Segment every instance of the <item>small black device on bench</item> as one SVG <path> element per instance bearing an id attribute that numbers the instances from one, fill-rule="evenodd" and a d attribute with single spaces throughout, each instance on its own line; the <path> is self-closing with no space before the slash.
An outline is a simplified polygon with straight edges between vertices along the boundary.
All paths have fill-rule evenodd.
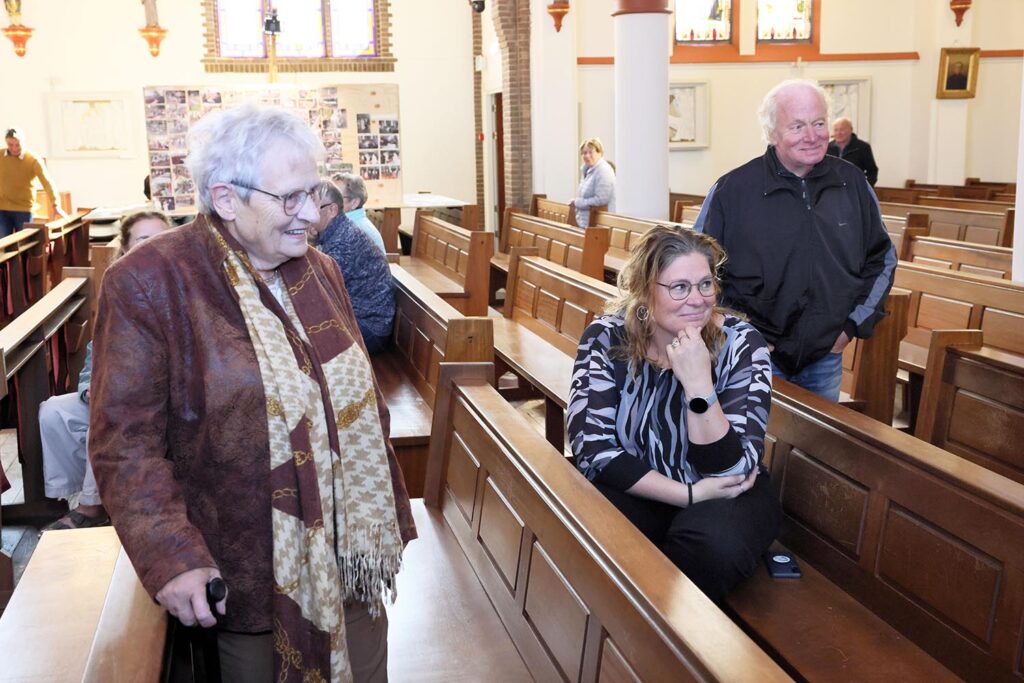
<path id="1" fill-rule="evenodd" d="M 764 558 L 768 571 L 773 578 L 800 578 L 802 575 L 799 567 L 794 557 L 788 552 L 770 549 L 764 553 Z"/>

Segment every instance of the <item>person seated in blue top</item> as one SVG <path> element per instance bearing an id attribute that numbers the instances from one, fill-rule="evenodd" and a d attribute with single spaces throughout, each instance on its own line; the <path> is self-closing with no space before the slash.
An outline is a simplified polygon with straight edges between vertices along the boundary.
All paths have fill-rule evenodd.
<path id="1" fill-rule="evenodd" d="M 341 207 L 348 219 L 368 237 L 382 252 L 386 251 L 382 236 L 379 231 L 368 218 L 364 206 L 368 198 L 367 190 L 363 179 L 358 175 L 347 173 L 336 174 L 332 179 L 340 191 L 343 202 Z"/>
<path id="2" fill-rule="evenodd" d="M 318 249 L 335 260 L 339 265 L 367 351 L 371 354 L 377 353 L 386 347 L 391 336 L 395 313 L 395 303 L 391 273 L 384 251 L 376 246 L 365 233 L 342 212 L 343 194 L 332 181 L 323 181 L 319 199 L 321 220 L 309 226 L 310 235 Z"/>

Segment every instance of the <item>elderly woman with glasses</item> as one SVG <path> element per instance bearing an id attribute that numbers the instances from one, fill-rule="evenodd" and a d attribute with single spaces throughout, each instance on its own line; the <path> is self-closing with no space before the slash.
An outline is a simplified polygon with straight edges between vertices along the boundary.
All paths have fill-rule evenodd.
<path id="1" fill-rule="evenodd" d="M 145 589 L 182 624 L 215 627 L 224 681 L 386 680 L 386 625 L 383 605 L 393 588 L 404 544 L 416 536 L 408 496 L 389 439 L 389 414 L 374 379 L 337 263 L 306 245 L 307 226 L 318 219 L 320 141 L 304 122 L 284 110 L 251 106 L 211 114 L 192 130 L 188 163 L 200 194 L 197 220 L 120 259 L 106 273 L 98 311 L 89 449 L 102 499 Z M 206 589 L 220 577 L 228 588 L 227 598 L 208 607 Z"/>
<path id="2" fill-rule="evenodd" d="M 758 476 L 770 404 L 772 374 L 767 344 L 755 328 L 732 313 L 717 306 L 718 276 L 726 256 L 714 239 L 691 230 L 658 226 L 649 231 L 633 250 L 629 262 L 619 275 L 620 297 L 608 305 L 609 314 L 595 320 L 582 335 L 572 378 L 567 417 L 572 450 L 579 470 L 708 596 L 717 601 L 754 570 L 778 531 L 782 512 L 766 476 Z"/>

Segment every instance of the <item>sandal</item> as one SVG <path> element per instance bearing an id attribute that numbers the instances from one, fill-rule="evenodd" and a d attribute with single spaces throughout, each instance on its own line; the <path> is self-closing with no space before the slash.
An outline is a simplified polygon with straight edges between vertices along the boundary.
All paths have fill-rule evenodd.
<path id="1" fill-rule="evenodd" d="M 111 524 L 109 516 L 97 517 L 91 517 L 81 513 L 76 510 L 73 510 L 42 529 L 40 534 L 46 531 L 90 528 L 108 526 Z"/>

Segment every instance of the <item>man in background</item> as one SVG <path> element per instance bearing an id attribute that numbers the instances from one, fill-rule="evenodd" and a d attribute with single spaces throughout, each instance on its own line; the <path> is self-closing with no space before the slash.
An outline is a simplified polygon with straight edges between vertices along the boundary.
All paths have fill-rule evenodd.
<path id="1" fill-rule="evenodd" d="M 342 209 L 348 219 L 368 237 L 382 252 L 387 252 L 381 234 L 366 215 L 365 204 L 368 198 L 365 182 L 360 176 L 349 173 L 334 175 L 333 179 L 340 191 L 343 199 Z"/>
<path id="2" fill-rule="evenodd" d="M 848 117 L 839 117 L 833 124 L 833 138 L 827 149 L 827 155 L 838 157 L 851 163 L 863 171 L 870 185 L 874 187 L 877 181 L 878 173 L 878 168 L 875 162 L 870 144 L 865 141 L 859 139 L 853 131 L 852 124 Z"/>
<path id="3" fill-rule="evenodd" d="M 33 194 L 32 184 L 34 179 L 38 179 L 61 217 L 67 216 L 59 204 L 57 193 L 52 184 L 42 162 L 22 147 L 22 134 L 17 128 L 8 128 L 5 135 L 6 149 L 0 159 L 0 237 L 5 237 L 17 231 L 32 218 Z"/>

